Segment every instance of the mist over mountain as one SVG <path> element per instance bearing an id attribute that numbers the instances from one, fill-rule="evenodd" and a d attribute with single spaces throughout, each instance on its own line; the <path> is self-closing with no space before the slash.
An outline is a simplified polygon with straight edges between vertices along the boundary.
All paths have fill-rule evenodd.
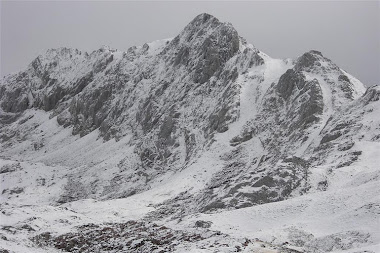
<path id="1" fill-rule="evenodd" d="M 1 205 L 0 252 L 335 252 L 375 252 L 379 250 L 380 178 L 380 86 L 367 87 L 318 51 L 312 50 L 294 59 L 274 59 L 243 39 L 230 23 L 224 23 L 205 13 L 197 16 L 174 38 L 160 40 L 129 48 L 125 53 L 105 46 L 90 53 L 68 48 L 51 49 L 31 62 L 25 70 L 4 77 L 0 82 L 0 151 Z"/>

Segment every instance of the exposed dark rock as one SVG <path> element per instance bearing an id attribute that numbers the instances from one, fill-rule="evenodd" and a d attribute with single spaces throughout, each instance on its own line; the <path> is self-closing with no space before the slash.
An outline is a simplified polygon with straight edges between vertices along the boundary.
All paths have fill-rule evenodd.
<path id="1" fill-rule="evenodd" d="M 304 70 L 306 71 L 316 65 L 320 66 L 319 59 L 319 58 L 323 58 L 322 54 L 320 52 L 313 50 L 310 51 L 305 53 L 300 57 L 299 57 L 295 66 L 295 70 L 298 71 Z"/>
<path id="2" fill-rule="evenodd" d="M 153 223 L 146 223 L 138 221 L 129 221 L 125 223 L 111 223 L 99 226 L 94 224 L 84 225 L 77 228 L 77 232 L 63 234 L 58 236 L 53 236 L 48 232 L 35 236 L 31 240 L 37 245 L 41 247 L 50 247 L 67 252 L 173 252 L 178 244 L 185 245 L 204 241 L 202 242 L 203 248 L 210 249 L 214 249 L 213 241 L 206 241 L 212 237 L 218 239 L 227 246 L 226 242 L 231 241 L 228 235 L 217 232 L 206 230 L 201 233 L 197 232 L 189 232 L 178 230 L 173 230 L 161 225 Z M 240 248 L 244 249 L 249 246 L 249 242 L 245 244 L 237 242 Z M 230 246 L 232 251 L 235 246 Z"/>
<path id="3" fill-rule="evenodd" d="M 203 83 L 209 80 L 212 75 L 228 60 L 238 51 L 239 47 L 239 38 L 237 32 L 232 28 L 223 24 L 217 31 L 205 40 L 202 46 L 200 57 L 201 61 L 199 61 L 196 67 L 194 81 L 197 83 Z"/>
<path id="4" fill-rule="evenodd" d="M 359 157 L 362 153 L 362 151 L 354 151 L 349 153 L 344 157 L 344 159 L 337 165 L 337 169 L 338 168 L 349 166 L 354 163 L 354 162 L 358 160 Z"/>
<path id="5" fill-rule="evenodd" d="M 88 74 L 80 78 L 74 85 L 75 89 L 72 95 L 75 95 L 79 93 L 89 84 L 93 81 L 93 72 L 89 72 Z"/>
<path id="6" fill-rule="evenodd" d="M 4 125 L 7 125 L 12 123 L 18 120 L 18 118 L 22 115 L 19 113 L 2 113 L 4 114 L 0 114 L 0 123 Z"/>
<path id="7" fill-rule="evenodd" d="M 305 77 L 301 74 L 297 72 L 292 69 L 289 69 L 281 76 L 277 85 L 276 88 L 279 93 L 280 96 L 287 100 L 291 95 L 294 91 L 293 90 L 295 86 L 296 86 L 298 90 L 300 90 L 304 87 L 305 83 Z"/>
<path id="8" fill-rule="evenodd" d="M 253 137 L 253 131 L 247 131 L 243 132 L 241 136 L 235 136 L 235 137 L 231 139 L 230 144 L 231 142 L 231 146 L 236 146 L 242 143 L 252 139 Z"/>
<path id="9" fill-rule="evenodd" d="M 212 211 L 214 211 L 219 209 L 223 209 L 227 206 L 222 202 L 220 201 L 216 201 L 214 202 L 213 202 L 205 206 L 201 211 L 202 212 L 206 213 Z"/>
<path id="10" fill-rule="evenodd" d="M 9 194 L 12 194 L 10 195 L 15 194 L 19 194 L 23 192 L 24 192 L 24 188 L 18 187 L 11 189 Z"/>
<path id="11" fill-rule="evenodd" d="M 26 88 L 24 87 L 18 87 L 14 90 L 11 90 L 5 91 L 4 87 L 0 87 L 0 91 L 3 95 L 0 98 L 3 97 L 1 104 L 1 108 L 6 112 L 10 112 L 15 113 L 22 112 L 27 109 L 29 105 L 29 101 L 27 96 L 26 95 Z"/>
<path id="12" fill-rule="evenodd" d="M 345 232 L 337 233 L 330 235 L 315 238 L 306 242 L 305 247 L 308 251 L 313 252 L 323 251 L 324 252 L 330 252 L 336 250 L 343 250 L 343 251 L 351 249 L 355 244 L 365 243 L 370 240 L 370 234 L 357 231 L 347 231 Z"/>
<path id="13" fill-rule="evenodd" d="M 368 88 L 362 98 L 365 105 L 370 103 L 371 102 L 379 101 L 380 99 L 380 88 L 379 90 L 378 86 L 373 86 Z"/>
<path id="14" fill-rule="evenodd" d="M 76 178 L 72 177 L 69 177 L 67 183 L 64 187 L 64 191 L 63 193 L 58 200 L 57 203 L 62 204 L 85 198 L 88 194 L 88 190 L 86 186 Z"/>
<path id="15" fill-rule="evenodd" d="M 334 140 L 340 137 L 341 135 L 342 137 L 342 133 L 338 131 L 336 132 L 330 133 L 324 136 L 321 141 L 320 143 L 323 144 L 327 142 L 333 141 Z"/>
<path id="16" fill-rule="evenodd" d="M 216 130 L 218 132 L 224 132 L 228 130 L 228 128 L 226 124 L 226 121 L 229 119 L 226 117 L 228 110 L 227 108 L 222 108 L 218 113 L 217 115 L 211 115 L 209 121 L 210 119 L 210 127 L 209 125 L 211 132 L 212 132 Z"/>
<path id="17" fill-rule="evenodd" d="M 212 222 L 208 221 L 199 220 L 195 222 L 195 227 L 202 228 L 210 228 L 212 224 Z"/>
<path id="18" fill-rule="evenodd" d="M 5 173 L 7 173 L 17 171 L 22 169 L 21 165 L 19 164 L 21 163 L 12 163 L 14 164 L 9 164 L 3 165 L 0 169 L 0 174 Z"/>
<path id="19" fill-rule="evenodd" d="M 339 144 L 338 149 L 340 151 L 345 151 L 351 149 L 354 145 L 355 143 L 353 141 L 349 141 L 341 144 Z"/>
<path id="20" fill-rule="evenodd" d="M 322 115 L 324 106 L 323 101 L 323 96 L 321 88 L 317 80 L 314 80 L 307 83 L 306 84 L 305 89 L 309 90 L 306 92 L 309 96 L 309 100 L 300 107 L 300 113 L 298 125 L 304 128 L 308 127 L 313 123 L 319 121 L 318 115 Z"/>
<path id="21" fill-rule="evenodd" d="M 323 191 L 327 191 L 326 190 L 328 187 L 328 182 L 327 180 L 323 180 L 323 181 L 318 182 L 317 190 Z"/>
<path id="22" fill-rule="evenodd" d="M 338 77 L 338 81 L 341 81 L 350 82 L 349 78 L 345 75 L 343 74 Z"/>

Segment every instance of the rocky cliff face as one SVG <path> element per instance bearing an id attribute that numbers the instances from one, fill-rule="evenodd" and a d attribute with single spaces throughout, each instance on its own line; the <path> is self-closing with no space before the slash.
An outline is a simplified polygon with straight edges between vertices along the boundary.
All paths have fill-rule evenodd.
<path id="1" fill-rule="evenodd" d="M 21 175 L 23 166 L 7 165 L 2 170 L 9 183 L 2 186 L 2 199 L 17 203 L 16 194 L 23 194 L 25 188 L 33 189 L 25 195 L 52 204 L 60 204 L 88 198 L 100 200 L 122 198 L 155 190 L 168 197 L 154 203 L 155 210 L 148 215 L 148 219 L 181 219 L 187 215 L 237 209 L 281 201 L 310 193 L 328 190 L 334 170 L 358 163 L 363 152 L 361 142 L 377 143 L 380 135 L 378 111 L 379 103 L 379 87 L 365 88 L 362 83 L 341 69 L 318 51 L 310 51 L 293 60 L 273 59 L 246 42 L 230 24 L 221 22 L 210 14 L 201 14 L 192 21 L 174 38 L 147 43 L 140 47 L 133 47 L 123 52 L 104 47 L 90 54 L 67 48 L 53 49 L 35 59 L 26 70 L 5 77 L 0 84 L 0 156 L 5 159 L 44 164 L 44 172 L 35 180 L 29 181 Z M 161 183 L 175 181 L 183 182 L 167 192 Z M 18 177 L 23 187 L 11 189 L 11 183 Z M 53 191 L 50 197 L 37 197 L 38 191 Z M 327 168 L 323 176 L 317 176 L 321 167 Z M 375 116 L 368 123 L 368 115 Z M 61 167 L 60 172 L 51 168 Z"/>
<path id="2" fill-rule="evenodd" d="M 104 48 L 90 54 L 68 49 L 49 50 L 46 56 L 40 56 L 34 60 L 26 71 L 6 78 L 2 85 L 2 110 L 11 113 L 21 113 L 29 107 L 51 111 L 51 116 L 57 116 L 57 122 L 65 127 L 72 127 L 72 134 L 84 136 L 96 129 L 100 129 L 100 136 L 106 140 L 114 138 L 119 139 L 131 133 L 141 169 L 168 170 L 172 167 L 176 170 L 190 161 L 193 156 L 207 144 L 211 142 L 214 134 L 226 131 L 229 124 L 238 118 L 239 88 L 236 80 L 240 72 L 244 71 L 249 67 L 259 66 L 265 63 L 258 54 L 259 50 L 247 46 L 244 51 L 238 50 L 246 45 L 239 37 L 236 31 L 230 24 L 222 23 L 211 15 L 203 14 L 196 17 L 175 39 L 146 44 L 142 48 L 133 47 L 124 53 Z M 237 69 L 237 62 L 244 65 Z"/>

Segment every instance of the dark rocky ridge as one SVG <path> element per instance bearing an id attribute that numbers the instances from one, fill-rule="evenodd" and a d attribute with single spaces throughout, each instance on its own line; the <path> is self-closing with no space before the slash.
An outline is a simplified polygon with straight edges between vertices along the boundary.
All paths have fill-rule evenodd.
<path id="1" fill-rule="evenodd" d="M 73 127 L 72 133 L 82 137 L 98 128 L 101 136 L 106 141 L 114 138 L 118 140 L 127 134 L 133 134 L 131 145 L 135 145 L 135 152 L 140 160 L 138 164 L 141 170 L 153 169 L 151 177 L 163 170 L 177 169 L 185 165 L 206 145 L 211 142 L 215 133 L 227 131 L 229 124 L 237 119 L 239 86 L 235 82 L 240 72 L 250 67 L 264 63 L 257 50 L 249 47 L 243 52 L 239 52 L 239 46 L 242 42 L 234 28 L 229 24 L 221 22 L 210 14 L 201 14 L 186 26 L 180 34 L 161 48 L 159 52 L 151 53 L 149 45 L 145 44 L 142 48 L 132 47 L 125 54 L 106 48 L 102 48 L 89 54 L 76 50 L 64 48 L 48 51 L 46 55 L 37 57 L 29 66 L 27 70 L 6 78 L 2 82 L 0 92 L 1 109 L 8 113 L 20 113 L 29 108 L 41 109 L 51 112 L 51 117 L 57 116 L 57 122 L 65 127 Z M 248 61 L 238 69 L 232 65 L 225 64 L 233 58 L 241 64 Z M 185 155 L 180 145 L 181 137 L 185 139 Z M 13 117 L 7 116 L 7 120 L 15 120 L 17 116 Z M 180 156 L 185 156 L 185 161 L 181 161 Z M 200 132 L 196 137 L 195 132 Z"/>

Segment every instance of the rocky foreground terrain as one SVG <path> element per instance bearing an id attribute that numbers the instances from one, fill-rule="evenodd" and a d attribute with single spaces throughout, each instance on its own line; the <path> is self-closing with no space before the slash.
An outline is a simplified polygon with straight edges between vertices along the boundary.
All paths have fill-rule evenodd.
<path id="1" fill-rule="evenodd" d="M 91 53 L 65 48 L 51 49 L 36 58 L 25 70 L 4 77 L 0 82 L 0 175 L 1 179 L 0 230 L 0 252 L 357 252 L 380 252 L 380 86 L 368 87 L 339 67 L 320 52 L 312 50 L 294 59 L 273 59 L 241 38 L 231 24 L 222 22 L 208 14 L 200 14 L 174 38 L 161 40 L 130 48 L 125 52 L 103 47 Z"/>

